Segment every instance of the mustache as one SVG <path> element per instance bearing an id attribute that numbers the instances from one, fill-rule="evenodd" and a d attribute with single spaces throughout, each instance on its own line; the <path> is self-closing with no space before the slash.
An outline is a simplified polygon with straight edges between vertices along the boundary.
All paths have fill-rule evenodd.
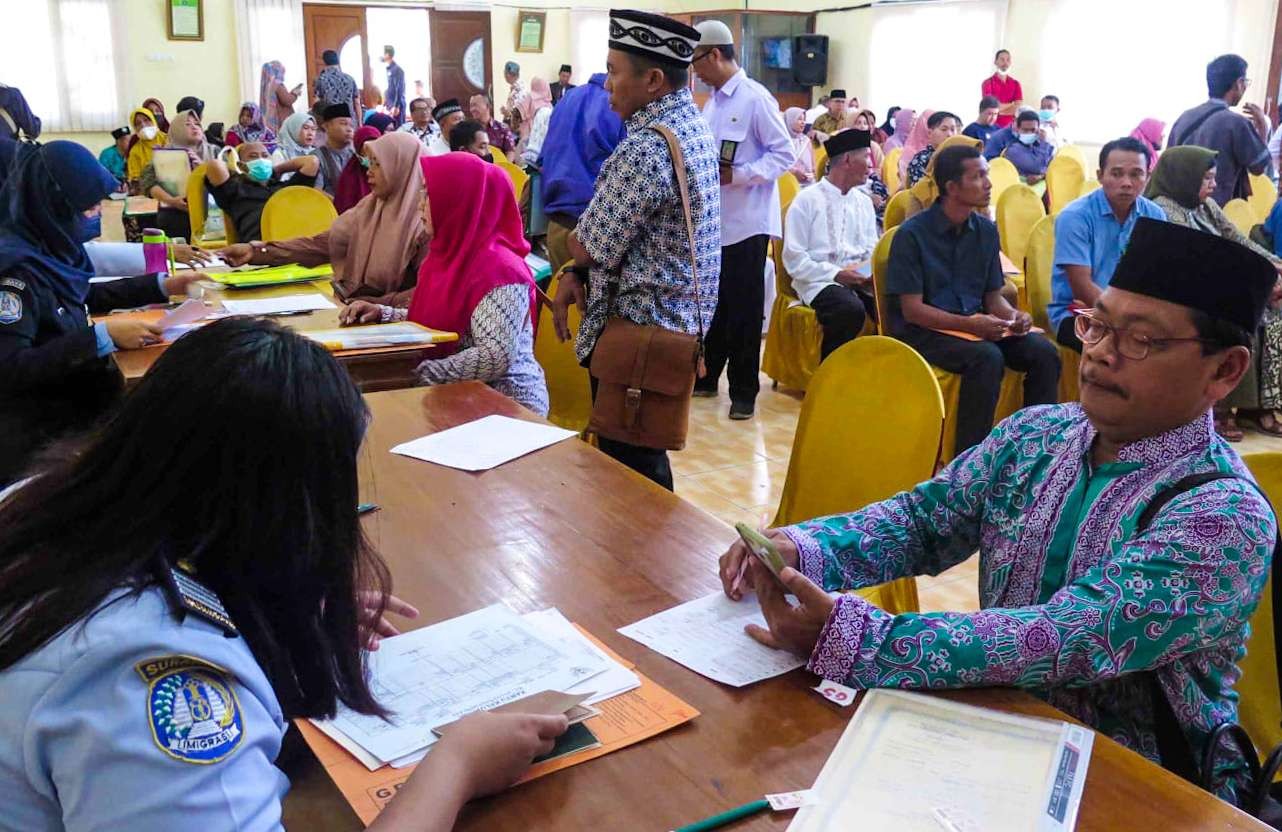
<path id="1" fill-rule="evenodd" d="M 1096 376 L 1096 374 L 1088 369 L 1084 362 L 1080 374 L 1080 378 L 1083 382 L 1115 394 L 1124 399 L 1128 399 L 1130 397 L 1124 389 L 1114 384 L 1103 381 Z"/>

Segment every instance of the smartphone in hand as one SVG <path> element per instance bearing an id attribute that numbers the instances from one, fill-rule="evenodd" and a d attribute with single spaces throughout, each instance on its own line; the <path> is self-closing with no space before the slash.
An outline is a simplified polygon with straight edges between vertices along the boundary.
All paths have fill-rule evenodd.
<path id="1" fill-rule="evenodd" d="M 742 540 L 755 557 L 763 563 L 775 577 L 782 583 L 781 572 L 787 566 L 773 542 L 762 534 L 746 524 L 739 522 L 735 527 Z"/>

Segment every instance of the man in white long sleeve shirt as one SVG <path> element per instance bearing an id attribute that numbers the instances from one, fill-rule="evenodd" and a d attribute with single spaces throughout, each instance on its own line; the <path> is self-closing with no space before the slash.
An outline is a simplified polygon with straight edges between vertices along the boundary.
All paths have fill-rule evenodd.
<path id="1" fill-rule="evenodd" d="M 814 310 L 823 331 L 821 359 L 859 334 L 869 313 L 876 314 L 868 264 L 878 240 L 875 209 L 870 198 L 857 188 L 868 180 L 871 132 L 848 129 L 831 137 L 825 144 L 829 160 L 826 176 L 817 184 L 800 192 L 788 208 L 782 259 L 799 298 Z"/>
<path id="2" fill-rule="evenodd" d="M 704 21 L 695 27 L 702 35 L 690 66 L 703 82 L 715 88 L 703 111 L 720 153 L 722 258 L 717 309 L 704 341 L 707 375 L 696 383 L 695 395 L 715 396 L 721 372 L 728 366 L 731 419 L 749 419 L 754 415 L 760 365 L 760 342 L 764 313 L 764 269 L 769 238 L 782 236 L 777 180 L 796 163 L 796 151 L 775 99 L 763 85 L 749 78 L 736 62 L 732 34 L 726 25 L 718 21 Z"/>

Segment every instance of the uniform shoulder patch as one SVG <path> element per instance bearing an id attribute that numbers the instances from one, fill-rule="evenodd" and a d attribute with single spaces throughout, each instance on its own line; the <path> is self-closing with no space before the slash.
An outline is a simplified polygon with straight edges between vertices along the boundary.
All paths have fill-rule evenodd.
<path id="1" fill-rule="evenodd" d="M 170 655 L 145 660 L 136 664 L 135 669 L 147 685 L 147 714 L 155 743 L 165 753 L 176 760 L 196 764 L 215 764 L 235 752 L 244 739 L 244 729 L 242 712 L 227 671 L 202 659 L 183 655 Z"/>
<path id="2" fill-rule="evenodd" d="M 21 296 L 14 292 L 8 291 L 0 291 L 0 324 L 12 324 L 18 322 L 23 316 L 23 305 Z"/>
<path id="3" fill-rule="evenodd" d="M 168 584 L 173 597 L 184 612 L 192 613 L 220 627 L 229 638 L 238 635 L 238 631 L 216 593 L 180 567 L 170 567 L 162 576 Z"/>

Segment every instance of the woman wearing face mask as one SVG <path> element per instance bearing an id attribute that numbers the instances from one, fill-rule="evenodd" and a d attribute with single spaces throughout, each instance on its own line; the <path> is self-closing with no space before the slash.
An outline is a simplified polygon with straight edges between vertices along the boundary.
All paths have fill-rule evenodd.
<path id="1" fill-rule="evenodd" d="M 529 252 L 510 181 L 501 169 L 465 152 L 420 159 L 426 191 L 422 207 L 422 220 L 432 240 L 407 308 L 355 300 L 339 313 L 344 324 L 410 320 L 435 329 L 459 333 L 460 341 L 439 345 L 415 371 L 420 384 L 429 385 L 479 379 L 539 415 L 546 415 L 549 407 L 545 376 L 533 353 L 533 324 L 537 314 L 536 288 L 524 258 Z"/>
<path id="2" fill-rule="evenodd" d="M 143 169 L 151 162 L 154 147 L 165 145 L 168 136 L 158 128 L 155 115 L 148 108 L 138 108 L 132 112 L 130 121 L 134 130 L 134 136 L 128 154 L 126 174 L 132 190 L 139 192 Z"/>
<path id="3" fill-rule="evenodd" d="M 17 478 L 34 452 L 65 432 L 88 426 L 111 405 L 122 390 L 121 376 L 107 356 L 119 349 L 136 349 L 160 339 L 158 328 L 134 320 L 114 319 L 107 311 L 167 301 L 170 294 L 182 294 L 199 273 L 180 278 L 151 275 L 90 284 L 96 270 L 83 244 L 93 234 L 100 203 L 114 188 L 112 177 L 85 148 L 71 141 L 55 141 L 31 150 L 10 173 L 0 194 L 0 484 Z M 91 327 L 88 320 L 90 310 L 102 317 Z"/>
<path id="4" fill-rule="evenodd" d="M 153 152 L 152 160 L 143 170 L 141 178 L 142 192 L 158 201 L 157 226 L 170 237 L 190 240 L 192 235 L 186 197 L 187 176 L 183 176 L 179 181 L 166 183 L 158 179 Z M 215 152 L 206 140 L 199 116 L 193 111 L 187 110 L 176 114 L 165 150 L 181 150 L 186 152 L 189 171 L 215 158 Z"/>
<path id="5" fill-rule="evenodd" d="M 371 191 L 367 171 L 371 163 L 370 157 L 365 152 L 366 143 L 383 135 L 378 128 L 368 124 L 359 128 L 354 134 L 353 143 L 355 154 L 346 164 L 335 187 L 334 205 L 336 210 L 341 214 L 352 208 Z"/>
<path id="6" fill-rule="evenodd" d="M 289 116 L 283 124 L 278 139 L 277 155 L 283 162 L 304 155 L 311 155 L 314 150 L 314 142 L 317 131 L 315 119 L 310 113 L 300 112 Z"/>
<path id="7" fill-rule="evenodd" d="M 417 163 L 424 146 L 410 133 L 391 133 L 367 142 L 364 149 L 370 159 L 369 176 L 371 192 L 350 210 L 339 216 L 329 230 L 314 236 L 265 243 L 256 240 L 227 247 L 219 252 L 232 267 L 248 263 L 271 265 L 298 263 L 310 267 L 332 262 L 334 270 L 333 282 L 336 293 L 344 300 L 359 298 L 387 304 L 408 303 L 427 245 L 420 214 L 423 179 Z"/>

